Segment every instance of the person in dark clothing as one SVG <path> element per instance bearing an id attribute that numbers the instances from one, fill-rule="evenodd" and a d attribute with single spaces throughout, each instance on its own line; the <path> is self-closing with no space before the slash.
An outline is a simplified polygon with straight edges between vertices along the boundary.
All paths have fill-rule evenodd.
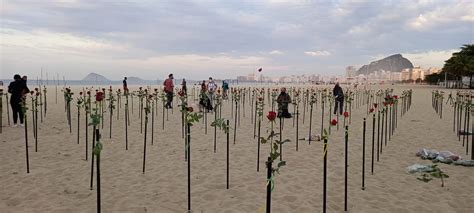
<path id="1" fill-rule="evenodd" d="M 14 124 L 13 127 L 17 127 L 18 115 L 20 119 L 20 126 L 24 126 L 23 122 L 24 115 L 22 109 L 21 103 L 25 100 L 24 95 L 30 92 L 26 84 L 26 81 L 21 78 L 17 73 L 14 77 L 14 81 L 9 84 L 8 88 L 8 92 L 11 93 L 10 102 L 13 114 L 13 120 Z"/>
<path id="2" fill-rule="evenodd" d="M 128 90 L 127 77 L 124 77 L 123 84 L 123 89 L 124 93 L 127 92 L 128 92 Z"/>
<path id="3" fill-rule="evenodd" d="M 200 111 L 203 111 L 204 108 L 208 112 L 213 110 L 213 108 L 210 101 L 209 97 L 207 93 L 208 88 L 204 79 L 201 84 L 201 89 L 200 93 L 199 98 Z"/>
<path id="4" fill-rule="evenodd" d="M 288 104 L 291 103 L 291 98 L 288 94 L 286 90 L 286 88 L 282 88 L 281 91 L 281 92 L 277 98 L 278 108 L 279 109 L 278 116 L 280 118 L 291 118 L 292 116 L 288 111 Z"/>
<path id="5" fill-rule="evenodd" d="M 227 99 L 229 87 L 229 85 L 227 81 L 223 81 L 222 85 L 223 93 L 223 98 L 226 99 Z"/>
<path id="6" fill-rule="evenodd" d="M 333 90 L 333 94 L 335 99 L 335 103 L 334 114 L 338 113 L 337 112 L 338 107 L 339 108 L 339 112 L 342 116 L 343 112 L 343 108 L 344 96 L 343 90 L 340 86 L 337 82 Z"/>
<path id="7" fill-rule="evenodd" d="M 185 79 L 183 78 L 181 85 L 182 85 L 182 90 L 186 95 L 187 93 L 187 83 Z"/>

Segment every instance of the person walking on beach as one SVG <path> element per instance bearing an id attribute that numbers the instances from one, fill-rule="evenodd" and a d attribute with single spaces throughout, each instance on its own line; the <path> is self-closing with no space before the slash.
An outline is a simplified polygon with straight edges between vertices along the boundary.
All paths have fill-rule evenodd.
<path id="1" fill-rule="evenodd" d="M 290 104 L 291 102 L 291 97 L 289 96 L 285 87 L 283 87 L 282 89 L 281 87 L 281 92 L 277 98 L 278 108 L 278 117 L 281 118 L 290 118 L 293 116 L 289 113 L 288 109 L 289 102 Z"/>
<path id="2" fill-rule="evenodd" d="M 13 123 L 14 123 L 13 127 L 17 127 L 18 116 L 19 116 L 20 122 L 20 126 L 24 126 L 23 121 L 24 117 L 21 104 L 25 99 L 25 94 L 29 93 L 30 92 L 25 82 L 20 76 L 21 75 L 16 74 L 15 76 L 14 74 L 14 81 L 9 84 L 8 88 L 8 92 L 11 93 L 10 102 L 13 114 Z"/>
<path id="3" fill-rule="evenodd" d="M 215 90 L 216 92 L 217 86 L 213 80 L 212 77 L 209 77 L 209 82 L 207 86 L 208 90 L 208 94 L 210 105 L 213 106 L 214 104 Z"/>
<path id="4" fill-rule="evenodd" d="M 334 110 L 334 114 L 338 113 L 337 112 L 337 108 L 339 108 L 339 114 L 342 115 L 342 111 L 344 103 L 344 91 L 342 91 L 342 87 L 340 85 L 339 87 L 339 82 L 337 82 L 336 85 L 332 91 L 332 93 L 334 96 L 335 101 Z"/>
<path id="5" fill-rule="evenodd" d="M 340 86 L 338 82 L 337 82 L 333 90 L 333 94 L 335 99 L 335 106 L 333 115 L 337 113 L 337 109 L 339 108 L 339 112 L 342 116 L 343 112 L 343 108 L 344 96 L 343 90 Z"/>
<path id="6" fill-rule="evenodd" d="M 123 89 L 124 93 L 127 92 L 128 92 L 128 90 L 127 77 L 124 77 L 123 84 Z"/>
<path id="7" fill-rule="evenodd" d="M 168 79 L 165 80 L 163 86 L 164 84 L 164 90 L 166 94 L 167 100 L 167 102 L 165 106 L 168 109 L 172 108 L 172 104 L 174 88 L 173 79 L 174 79 L 173 74 L 169 74 Z"/>
<path id="8" fill-rule="evenodd" d="M 187 83 L 184 77 L 181 84 L 182 88 L 182 91 L 185 92 L 183 93 L 187 95 Z"/>
<path id="9" fill-rule="evenodd" d="M 222 85 L 223 93 L 223 98 L 226 99 L 227 99 L 227 94 L 229 89 L 229 85 L 228 85 L 227 81 L 223 81 Z"/>

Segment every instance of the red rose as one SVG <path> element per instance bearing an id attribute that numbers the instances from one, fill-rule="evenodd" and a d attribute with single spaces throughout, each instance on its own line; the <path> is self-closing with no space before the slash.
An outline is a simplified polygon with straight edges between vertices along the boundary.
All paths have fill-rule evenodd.
<path id="1" fill-rule="evenodd" d="M 393 96 L 394 99 L 398 99 L 398 96 L 396 95 Z"/>
<path id="2" fill-rule="evenodd" d="M 180 90 L 178 93 L 178 95 L 182 97 L 183 95 L 184 97 L 184 91 Z"/>
<path id="3" fill-rule="evenodd" d="M 41 94 L 38 92 L 36 92 L 36 96 L 39 96 Z"/>
<path id="4" fill-rule="evenodd" d="M 376 103 L 373 104 L 375 109 L 376 107 L 377 109 L 378 104 Z"/>
<path id="5" fill-rule="evenodd" d="M 83 92 L 81 92 L 78 94 L 82 96 Z"/>
<path id="6" fill-rule="evenodd" d="M 36 91 L 38 91 L 38 88 L 33 89 Z"/>
<path id="7" fill-rule="evenodd" d="M 187 110 L 189 112 L 193 112 L 193 108 L 192 107 L 188 107 Z"/>
<path id="8" fill-rule="evenodd" d="M 274 121 L 277 116 L 277 113 L 273 111 L 269 111 L 267 115 L 267 117 L 270 121 Z"/>
<path id="9" fill-rule="evenodd" d="M 331 122 L 332 127 L 333 126 L 337 125 L 337 123 L 338 123 L 336 119 L 333 119 Z"/>
<path id="10" fill-rule="evenodd" d="M 92 93 L 89 91 L 87 91 L 87 95 L 90 95 Z"/>
<path id="11" fill-rule="evenodd" d="M 33 95 L 34 93 L 34 91 L 30 91 L 30 94 Z"/>
<path id="12" fill-rule="evenodd" d="M 388 103 L 387 102 L 383 102 L 383 105 L 386 106 L 387 106 Z"/>
<path id="13" fill-rule="evenodd" d="M 370 108 L 369 111 L 369 113 L 373 113 L 374 112 L 374 108 Z"/>
<path id="14" fill-rule="evenodd" d="M 99 102 L 103 100 L 104 98 L 104 93 L 102 92 L 97 92 L 96 95 L 96 101 Z"/>
<path id="15" fill-rule="evenodd" d="M 260 97 L 259 96 L 258 101 L 263 101 L 263 99 L 264 98 Z"/>
<path id="16" fill-rule="evenodd" d="M 349 111 L 348 113 L 347 111 L 343 113 L 344 117 L 347 117 L 345 118 L 349 117 Z"/>

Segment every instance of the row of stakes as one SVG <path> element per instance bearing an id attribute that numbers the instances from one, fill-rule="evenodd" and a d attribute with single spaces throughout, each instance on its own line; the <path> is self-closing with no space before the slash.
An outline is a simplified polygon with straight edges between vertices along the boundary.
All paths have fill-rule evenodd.
<path id="1" fill-rule="evenodd" d="M 474 94 L 470 91 L 457 91 L 454 97 L 452 93 L 449 94 L 445 103 L 444 103 L 444 91 L 434 90 L 432 92 L 432 106 L 435 111 L 438 115 L 440 119 L 443 119 L 443 104 L 447 104 L 448 106 L 452 107 L 453 111 L 453 115 L 452 119 L 453 125 L 453 130 L 458 138 L 460 142 L 462 137 L 462 146 L 465 147 L 465 154 L 468 155 L 469 153 L 469 137 L 471 134 L 471 160 L 474 160 L 474 139 L 473 135 L 474 129 L 474 119 L 470 119 L 473 115 L 474 106 L 473 102 Z"/>
<path id="2" fill-rule="evenodd" d="M 366 100 L 367 102 L 368 113 L 373 113 L 375 108 L 378 115 L 377 118 L 377 162 L 379 159 L 379 153 L 382 153 L 382 146 L 381 142 L 385 139 L 385 146 L 387 143 L 387 134 L 390 139 L 396 127 L 398 111 L 398 99 L 391 104 L 386 101 L 382 102 L 383 98 L 382 94 L 387 94 L 389 91 L 378 91 L 375 96 L 370 93 L 360 95 L 360 93 L 353 93 L 351 97 L 356 97 L 356 107 L 361 106 Z M 306 104 L 310 105 L 310 111 L 313 109 L 313 104 L 316 103 L 311 96 L 317 96 L 321 97 L 322 119 L 322 123 L 324 123 L 324 107 L 325 105 L 324 100 L 328 100 L 330 103 L 330 109 L 332 108 L 331 104 L 332 104 L 331 100 L 328 95 L 325 94 L 321 91 L 317 91 L 320 93 L 314 92 L 307 92 L 306 98 L 302 99 L 304 103 L 306 99 Z M 146 135 L 148 120 L 148 115 L 150 108 L 152 116 L 154 116 L 154 107 L 156 102 L 152 100 L 156 100 L 155 96 L 146 98 L 147 100 L 145 109 L 147 110 L 145 118 L 145 126 L 144 149 L 143 172 L 145 172 L 146 142 Z M 231 91 L 232 101 L 232 111 L 234 111 L 234 101 L 235 103 L 235 114 L 234 121 L 236 122 L 234 125 L 234 144 L 235 142 L 235 131 L 237 128 L 237 120 L 239 120 L 238 114 L 240 107 L 241 101 L 239 92 Z M 70 103 L 72 100 L 73 93 L 68 88 L 64 88 L 65 109 L 68 123 L 71 132 L 71 116 Z M 404 95 L 400 96 L 401 104 L 401 116 L 404 115 L 411 105 L 411 90 L 409 91 L 404 91 Z M 185 158 L 188 163 L 188 170 L 190 170 L 190 147 L 190 125 L 184 124 L 186 137 L 185 147 Z M 91 114 L 91 110 L 90 91 L 88 94 L 89 99 L 87 102 L 87 91 L 82 94 L 83 100 L 78 100 L 77 105 L 82 105 L 86 110 L 86 119 L 88 119 L 88 114 Z M 346 158 L 345 163 L 345 199 L 344 209 L 347 210 L 347 157 L 348 125 L 345 125 L 346 134 L 345 137 L 346 140 L 345 153 Z M 103 109 L 105 104 L 101 100 L 96 106 L 94 115 L 97 117 L 91 119 L 98 119 L 103 127 L 103 114 L 104 110 Z M 362 189 L 365 189 L 365 142 L 366 122 L 364 117 L 363 149 L 363 158 Z M 374 112 L 373 117 L 372 156 L 372 167 L 371 171 L 373 175 L 373 172 L 375 134 L 375 123 L 376 117 Z M 128 94 L 123 94 L 126 96 L 125 111 L 125 128 L 130 125 L 128 103 Z M 229 187 L 229 169 L 228 165 L 229 159 L 229 151 L 228 147 L 229 141 L 229 128 L 226 132 L 227 138 L 227 190 Z M 37 120 L 38 98 L 35 99 L 32 94 L 32 107 L 33 117 Z M 109 100 L 110 120 L 110 127 L 114 107 L 113 102 L 115 101 L 110 90 L 108 102 Z M 324 141 L 324 171 L 326 171 L 327 161 L 327 140 L 329 139 L 323 137 Z M 98 125 L 93 128 L 93 149 L 95 149 L 95 142 L 99 140 Z M 27 127 L 25 127 L 27 170 L 29 174 L 28 145 L 27 147 L 28 139 L 28 132 Z M 323 208 L 325 212 L 326 206 L 326 172 L 324 172 L 324 201 Z M 191 210 L 190 197 L 190 174 L 188 171 L 188 209 Z M 91 171 L 91 188 L 92 190 L 93 176 L 94 160 L 92 160 Z M 297 117 L 296 127 L 298 128 L 299 112 L 298 106 L 295 113 Z M 271 210 L 269 200 L 270 194 L 268 194 L 267 201 L 267 212 Z M 37 138 L 37 123 L 33 125 L 35 138 Z M 385 105 L 383 110 L 378 110 L 377 105 L 381 104 Z M 26 108 L 26 101 L 23 108 L 25 113 L 25 125 L 26 123 L 26 114 L 27 106 Z M 218 105 L 215 110 L 217 112 L 222 110 L 222 105 Z M 257 121 L 257 115 L 256 114 L 252 115 L 252 121 Z M 282 132 L 283 124 L 282 120 L 280 120 L 280 132 Z M 98 206 L 100 206 L 100 193 L 98 189 Z M 99 166 L 97 160 L 97 180 L 99 175 Z M 256 98 L 255 91 L 257 90 L 252 90 L 252 98 Z M 217 118 L 219 114 L 219 119 L 221 119 L 221 113 L 217 113 L 215 113 L 215 117 Z M 267 162 L 267 167 L 271 169 L 271 162 Z M 372 102 L 374 102 L 374 108 L 369 108 Z M 295 98 L 296 90 L 293 90 L 293 98 Z M 310 112 L 310 124 L 311 126 L 312 112 Z M 382 121 L 382 129 L 380 132 L 380 121 Z M 256 107 L 251 100 L 250 102 L 252 107 Z M 311 133 L 309 133 L 309 142 L 311 142 Z M 86 141 L 87 139 L 87 132 L 88 126 L 86 126 Z M 80 115 L 79 106 L 78 108 L 78 118 Z M 143 102 L 140 102 L 140 109 L 143 105 Z M 229 127 L 229 122 L 227 119 L 227 127 Z M 142 112 L 140 112 L 140 118 L 142 118 Z M 274 105 L 274 96 L 273 98 L 272 105 Z M 140 100 L 143 96 L 138 96 Z M 87 147 L 86 149 L 86 159 L 87 157 Z M 344 122 L 345 124 L 346 117 L 344 117 Z M 258 125 L 260 130 L 260 121 Z M 384 132 L 384 124 L 385 126 L 385 135 Z M 216 133 L 216 126 L 214 126 L 215 131 Z M 352 109 L 352 105 L 348 108 Z M 92 158 L 94 158 L 94 154 L 93 152 Z M 279 158 L 283 158 L 281 154 Z M 97 211 L 101 211 L 99 207 Z M 39 98 L 40 95 L 35 95 Z M 298 149 L 298 144 L 295 149 Z M 149 105 L 151 102 L 153 106 Z M 126 143 L 128 140 L 126 136 Z M 101 94 L 105 96 L 105 93 Z M 133 103 L 133 97 L 132 99 L 132 105 Z M 352 103 L 349 100 L 348 103 Z M 207 113 L 203 113 L 205 116 Z M 89 125 L 87 121 L 86 125 Z M 323 130 L 323 124 L 321 128 Z M 297 135 L 297 141 L 299 140 Z M 280 150 L 282 147 L 280 144 Z M 248 93 L 250 97 L 249 91 Z M 331 113 L 329 113 L 330 117 Z M 193 92 L 194 94 L 194 87 Z M 347 104 L 346 109 L 347 111 Z M 164 124 L 164 117 L 163 122 Z M 78 125 L 79 127 L 79 120 Z M 258 170 L 258 163 L 257 168 Z"/>

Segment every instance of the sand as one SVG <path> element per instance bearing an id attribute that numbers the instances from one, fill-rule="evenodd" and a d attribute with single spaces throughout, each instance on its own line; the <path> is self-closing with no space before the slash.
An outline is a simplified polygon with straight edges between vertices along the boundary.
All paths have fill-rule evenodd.
<path id="1" fill-rule="evenodd" d="M 419 182 L 415 175 L 406 173 L 406 167 L 416 163 L 430 163 L 415 156 L 416 151 L 421 148 L 448 150 L 467 158 L 464 148 L 452 129 L 452 108 L 445 105 L 443 119 L 438 118 L 431 106 L 431 87 L 404 85 L 394 87 L 396 93 L 409 88 L 414 89 L 412 109 L 403 117 L 399 118 L 398 127 L 380 157 L 380 161 L 375 163 L 375 173 L 370 175 L 371 143 L 372 122 L 369 118 L 367 125 L 366 166 L 366 189 L 361 191 L 362 139 L 362 123 L 367 110 L 365 106 L 353 109 L 349 135 L 349 158 L 348 207 L 350 212 L 474 212 L 474 168 L 440 164 L 441 168 L 450 176 L 442 188 L 438 179 L 428 183 Z M 55 103 L 55 89 L 51 86 L 48 91 L 48 111 L 43 121 L 39 125 L 38 152 L 35 153 L 30 121 L 29 136 L 30 173 L 26 174 L 24 129 L 8 127 L 4 100 L 3 132 L 0 136 L 0 212 L 96 212 L 96 188 L 94 179 L 94 191 L 89 188 L 91 160 L 85 161 L 85 137 L 84 114 L 81 114 L 80 143 L 77 145 L 77 110 L 72 103 L 72 133 L 69 133 L 62 95 L 58 94 L 59 103 Z M 146 173 L 142 174 L 143 146 L 143 136 L 140 132 L 140 120 L 138 116 L 138 105 L 135 100 L 129 135 L 129 150 L 125 150 L 123 106 L 120 110 L 119 121 L 114 114 L 112 138 L 109 138 L 109 117 L 106 113 L 104 130 L 102 129 L 104 148 L 101 155 L 101 176 L 102 208 L 104 212 L 187 212 L 187 164 L 184 160 L 184 141 L 181 135 L 181 115 L 175 106 L 174 113 L 170 109 L 163 131 L 161 105 L 155 118 L 153 146 L 148 135 L 146 166 Z M 236 144 L 230 144 L 230 189 L 226 189 L 226 169 L 225 134 L 219 130 L 217 134 L 217 152 L 213 153 L 213 129 L 209 126 L 207 136 L 202 122 L 192 127 L 191 163 L 192 167 L 192 212 L 265 212 L 266 184 L 265 160 L 269 151 L 266 145 L 261 146 L 260 172 L 256 172 L 256 141 L 253 137 L 253 125 L 250 120 L 250 106 L 246 104 L 245 117 L 241 117 Z M 295 130 L 290 119 L 285 122 L 283 137 L 293 141 L 284 145 L 283 157 L 287 164 L 276 178 L 275 188 L 272 194 L 272 212 L 321 212 L 322 208 L 323 146 L 321 142 L 299 142 L 299 151 L 295 151 Z M 333 129 L 329 139 L 328 182 L 328 212 L 342 212 L 344 195 L 344 132 L 341 125 L 339 131 Z M 321 109 L 317 106 L 314 112 L 313 133 L 319 133 L 321 122 Z M 308 135 L 309 119 L 307 112 L 304 125 L 300 116 L 300 138 Z M 224 103 L 223 118 L 230 118 L 230 103 Z M 208 126 L 215 115 L 208 114 Z M 269 124 L 265 121 L 263 125 L 263 133 Z M 73 87 L 74 92 L 80 87 Z"/>

